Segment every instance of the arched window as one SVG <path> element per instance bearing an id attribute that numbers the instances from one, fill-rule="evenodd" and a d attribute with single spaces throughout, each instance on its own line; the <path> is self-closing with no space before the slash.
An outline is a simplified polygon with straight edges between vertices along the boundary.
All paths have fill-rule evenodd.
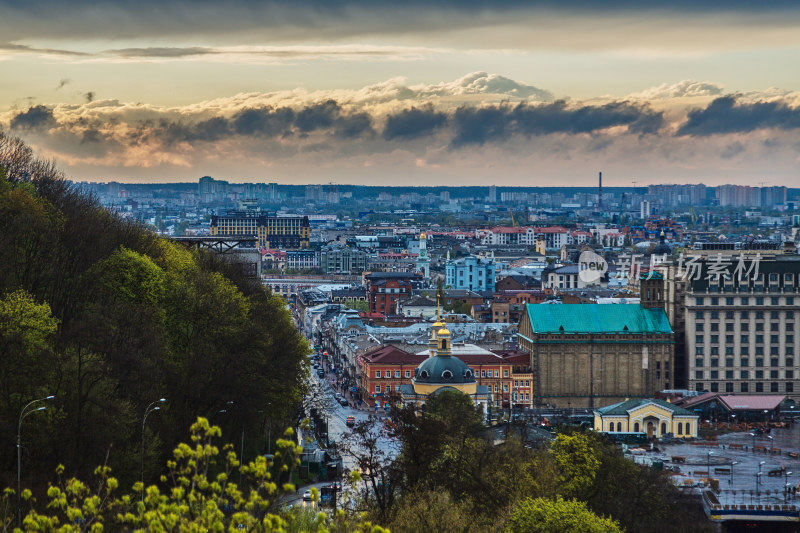
<path id="1" fill-rule="evenodd" d="M 442 372 L 442 378 L 446 380 L 448 380 L 452 379 L 453 375 L 451 371 L 450 370 L 446 370 Z"/>
<path id="2" fill-rule="evenodd" d="M 427 370 L 422 370 L 420 373 L 420 377 L 424 379 L 428 378 L 429 376 L 429 374 Z"/>
<path id="3" fill-rule="evenodd" d="M 682 435 L 683 433 L 683 424 L 679 422 L 677 428 L 678 426 L 678 432 L 677 430 L 678 435 Z M 688 424 L 687 425 L 688 427 Z"/>
<path id="4" fill-rule="evenodd" d="M 472 377 L 472 373 L 471 370 L 466 370 L 465 372 L 465 376 L 468 378 L 470 378 Z"/>
<path id="5" fill-rule="evenodd" d="M 634 432 L 640 432 L 640 427 L 638 422 L 635 422 L 634 425 Z"/>
<path id="6" fill-rule="evenodd" d="M 617 432 L 621 432 L 622 430 L 622 426 L 621 422 L 618 422 L 617 425 Z"/>
<path id="7" fill-rule="evenodd" d="M 662 436 L 666 434 L 667 432 L 667 427 L 666 423 L 662 422 L 661 427 L 661 434 Z"/>

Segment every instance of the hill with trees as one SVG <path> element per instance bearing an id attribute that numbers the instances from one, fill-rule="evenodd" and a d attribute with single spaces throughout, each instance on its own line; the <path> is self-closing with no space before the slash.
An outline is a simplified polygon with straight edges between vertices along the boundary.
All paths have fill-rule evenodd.
<path id="1" fill-rule="evenodd" d="M 65 474 L 86 477 L 102 463 L 112 468 L 121 484 L 128 487 L 142 476 L 149 482 L 198 416 L 211 418 L 248 457 L 267 447 L 262 436 L 267 423 L 280 427 L 292 427 L 302 394 L 303 360 L 309 349 L 294 325 L 283 300 L 208 252 L 191 250 L 113 215 L 66 181 L 54 163 L 38 159 L 23 142 L 0 132 L 0 484 L 16 486 L 16 439 L 21 411 L 28 402 L 53 395 L 54 399 L 34 404 L 47 409 L 26 416 L 22 427 L 22 485 L 41 489 L 59 463 L 67 466 Z M 158 407 L 142 425 L 146 408 Z"/>

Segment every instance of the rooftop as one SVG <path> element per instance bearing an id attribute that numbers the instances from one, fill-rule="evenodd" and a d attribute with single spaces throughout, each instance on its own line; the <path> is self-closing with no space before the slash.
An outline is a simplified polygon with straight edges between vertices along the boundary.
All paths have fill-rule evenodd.
<path id="1" fill-rule="evenodd" d="M 527 314 L 533 332 L 538 334 L 549 333 L 596 333 L 665 334 L 673 333 L 665 312 L 660 308 L 645 309 L 640 305 L 591 304 L 558 306 L 554 305 L 526 304 Z"/>

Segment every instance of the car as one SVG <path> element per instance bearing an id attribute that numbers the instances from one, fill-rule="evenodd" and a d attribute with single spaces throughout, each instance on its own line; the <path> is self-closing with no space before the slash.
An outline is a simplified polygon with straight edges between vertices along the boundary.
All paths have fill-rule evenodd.
<path id="1" fill-rule="evenodd" d="M 325 374 L 323 370 L 322 369 L 318 369 L 320 370 L 317 370 L 317 376 L 320 378 L 324 378 Z"/>
<path id="2" fill-rule="evenodd" d="M 347 427 L 354 427 L 355 423 L 355 417 L 353 416 L 348 416 L 346 420 L 346 423 Z"/>
<path id="3" fill-rule="evenodd" d="M 347 399 L 343 398 L 339 398 L 339 404 L 343 407 L 348 407 L 349 405 L 349 403 Z"/>
<path id="4" fill-rule="evenodd" d="M 312 496 L 311 491 L 305 491 L 303 494 L 303 501 L 310 501 L 312 500 Z"/>

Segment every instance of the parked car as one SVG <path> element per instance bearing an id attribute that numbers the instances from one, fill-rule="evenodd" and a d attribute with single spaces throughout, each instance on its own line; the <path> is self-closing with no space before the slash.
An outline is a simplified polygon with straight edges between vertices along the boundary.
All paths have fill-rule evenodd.
<path id="1" fill-rule="evenodd" d="M 348 416 L 346 420 L 346 426 L 349 427 L 354 427 L 355 423 L 355 417 L 353 416 Z"/>
<path id="2" fill-rule="evenodd" d="M 349 403 L 347 399 L 343 398 L 340 397 L 338 400 L 339 404 L 343 407 L 348 407 L 349 405 Z"/>
<path id="3" fill-rule="evenodd" d="M 325 375 L 323 370 L 322 369 L 318 369 L 317 372 L 317 376 L 320 378 L 324 378 Z"/>

